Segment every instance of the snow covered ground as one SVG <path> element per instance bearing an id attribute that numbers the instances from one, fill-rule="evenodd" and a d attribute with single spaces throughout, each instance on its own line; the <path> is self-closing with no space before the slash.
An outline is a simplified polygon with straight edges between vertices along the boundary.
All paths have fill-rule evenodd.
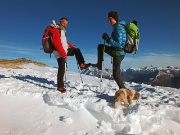
<path id="1" fill-rule="evenodd" d="M 114 95 L 117 89 L 117 86 L 115 82 L 111 80 L 103 79 L 102 86 L 100 90 L 100 79 L 96 77 L 86 75 L 82 75 L 83 83 L 81 81 L 80 76 L 78 73 L 67 71 L 66 77 L 66 81 L 68 92 L 64 94 L 56 91 L 56 83 L 57 69 L 50 67 L 40 67 L 32 64 L 21 65 L 22 69 L 10 69 L 0 68 L 0 135 L 180 135 L 180 90 L 166 87 L 153 87 L 149 85 L 132 83 L 125 83 L 126 87 L 137 90 L 141 95 L 140 99 L 127 108 L 123 107 L 124 108 L 115 109 L 111 106 L 114 102 Z"/>

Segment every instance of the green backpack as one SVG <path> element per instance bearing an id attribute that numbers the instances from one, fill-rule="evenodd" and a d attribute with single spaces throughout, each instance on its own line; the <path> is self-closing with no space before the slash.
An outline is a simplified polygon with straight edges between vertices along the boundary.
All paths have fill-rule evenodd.
<path id="1" fill-rule="evenodd" d="M 127 25 L 122 27 L 125 27 L 126 31 L 127 41 L 124 47 L 123 48 L 124 52 L 128 53 L 132 53 L 135 54 L 138 49 L 139 42 L 140 36 L 139 30 L 137 26 L 137 22 L 135 21 L 132 22 Z"/>

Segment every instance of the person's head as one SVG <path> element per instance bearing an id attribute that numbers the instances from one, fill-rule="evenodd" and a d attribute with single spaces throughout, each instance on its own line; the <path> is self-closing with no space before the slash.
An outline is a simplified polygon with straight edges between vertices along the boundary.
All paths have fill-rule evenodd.
<path id="1" fill-rule="evenodd" d="M 117 21 L 118 23 L 118 13 L 115 11 L 110 11 L 108 14 L 108 22 L 112 25 L 114 25 Z"/>
<path id="2" fill-rule="evenodd" d="M 66 17 L 62 17 L 59 21 L 58 25 L 63 27 L 66 28 L 68 24 L 68 19 Z"/>

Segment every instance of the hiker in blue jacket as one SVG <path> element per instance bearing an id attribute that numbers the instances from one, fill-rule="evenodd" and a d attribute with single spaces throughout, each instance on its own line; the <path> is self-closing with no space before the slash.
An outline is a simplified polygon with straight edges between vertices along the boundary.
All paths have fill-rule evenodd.
<path id="1" fill-rule="evenodd" d="M 102 70 L 102 64 L 104 52 L 111 56 L 113 59 L 113 77 L 119 87 L 119 89 L 124 88 L 126 88 L 125 87 L 122 80 L 121 79 L 121 73 L 120 66 L 121 62 L 124 58 L 125 52 L 122 50 L 124 45 L 126 44 L 126 31 L 123 25 L 126 25 L 126 22 L 122 20 L 120 22 L 118 19 L 118 13 L 114 11 L 112 11 L 108 13 L 108 21 L 112 27 L 113 29 L 111 36 L 109 37 L 107 33 L 103 33 L 102 38 L 103 39 L 107 42 L 106 43 L 110 44 L 110 46 L 108 46 L 104 44 L 99 44 L 98 47 L 98 57 L 97 64 L 92 65 L 96 67 L 100 70 Z"/>

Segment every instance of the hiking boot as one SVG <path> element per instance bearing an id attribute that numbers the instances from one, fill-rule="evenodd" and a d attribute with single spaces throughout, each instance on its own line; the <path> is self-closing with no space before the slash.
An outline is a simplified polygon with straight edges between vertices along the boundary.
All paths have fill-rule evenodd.
<path id="1" fill-rule="evenodd" d="M 56 89 L 62 93 L 66 92 L 66 89 L 63 87 L 58 88 Z"/>
<path id="2" fill-rule="evenodd" d="M 99 63 L 95 64 L 91 64 L 93 67 L 97 67 L 99 69 L 97 70 L 102 70 L 102 64 L 97 64 Z"/>
<path id="3" fill-rule="evenodd" d="M 87 68 L 91 65 L 91 63 L 87 64 L 83 63 L 80 64 L 80 69 L 83 70 Z"/>

